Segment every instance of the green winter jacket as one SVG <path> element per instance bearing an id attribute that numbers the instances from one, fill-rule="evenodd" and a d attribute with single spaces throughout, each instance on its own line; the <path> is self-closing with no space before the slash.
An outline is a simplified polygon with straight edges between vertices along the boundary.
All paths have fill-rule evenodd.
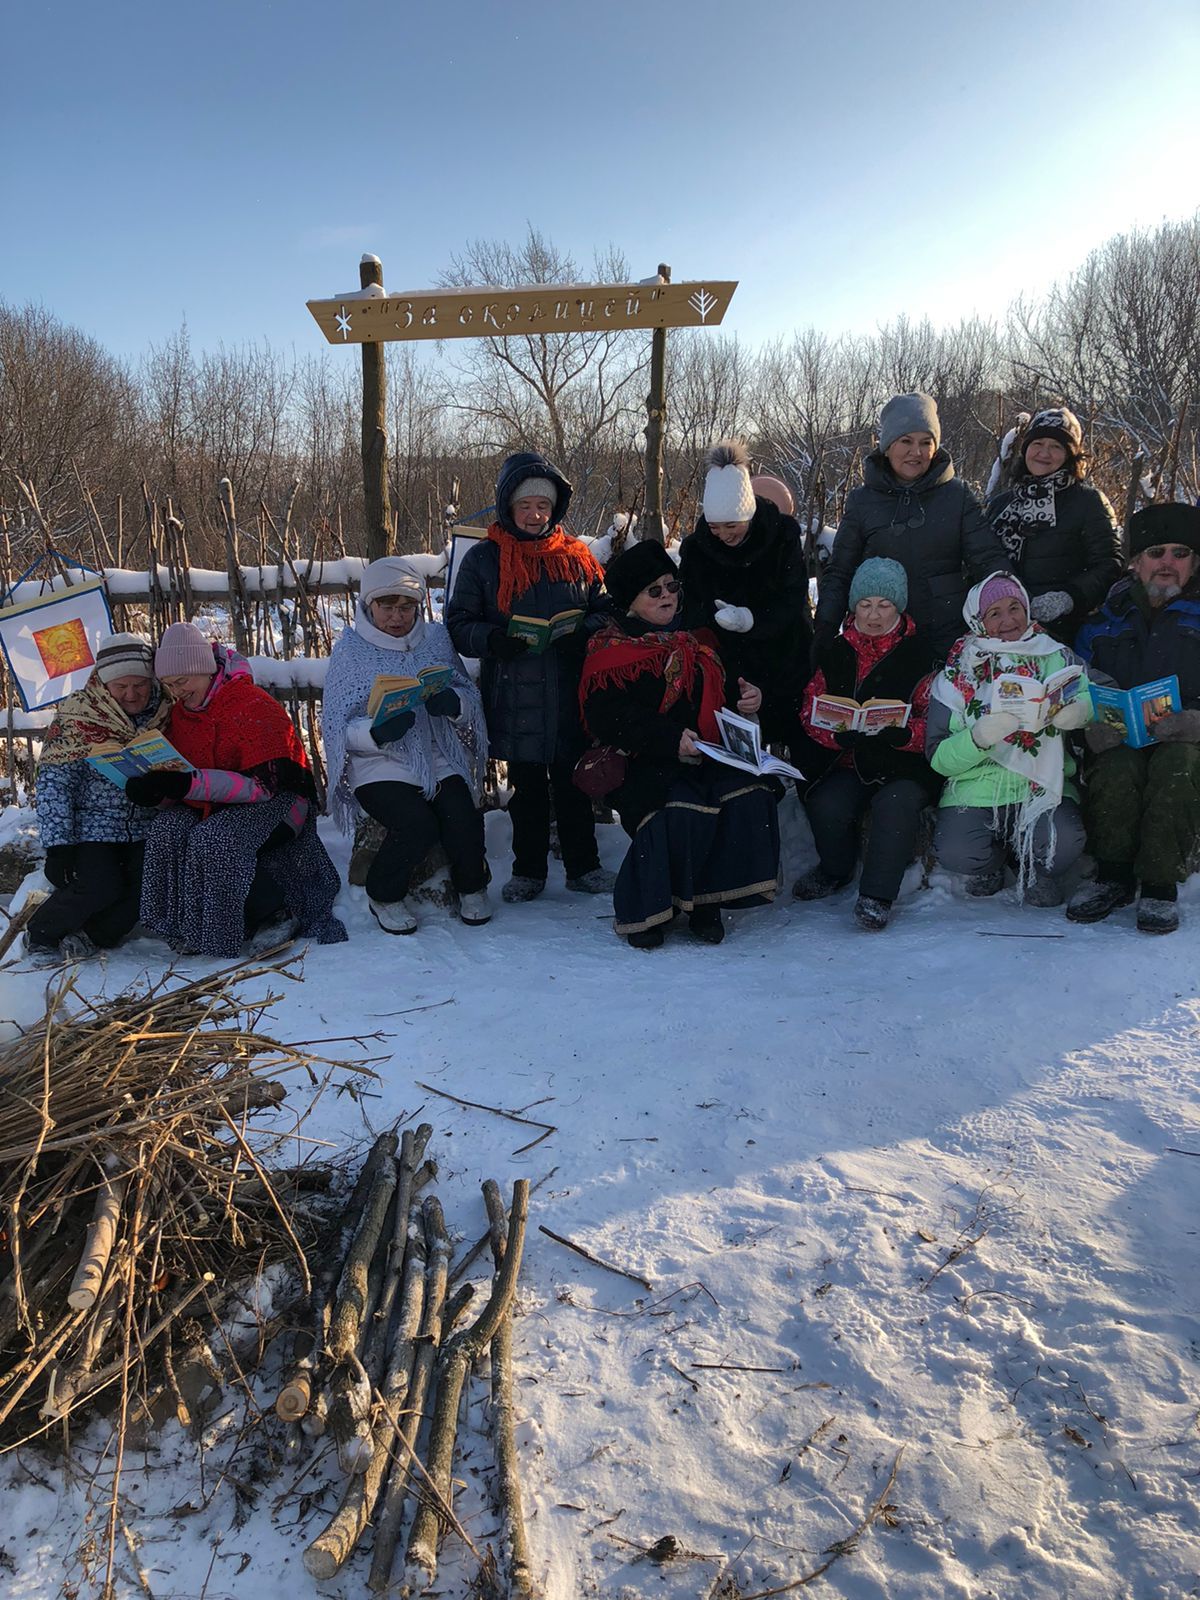
<path id="1" fill-rule="evenodd" d="M 963 716 L 931 697 L 928 713 L 926 736 L 926 757 L 935 771 L 947 779 L 938 806 L 992 808 L 1021 805 L 1029 798 L 1030 780 L 993 760 L 990 753 L 976 745 Z M 1063 797 L 1078 800 L 1078 790 L 1073 780 L 1077 767 L 1069 738 L 1064 745 L 1064 778 Z M 1041 658 L 1045 677 L 1076 660 L 1073 652 L 1063 651 Z M 1086 675 L 1080 693 L 1087 693 Z"/>

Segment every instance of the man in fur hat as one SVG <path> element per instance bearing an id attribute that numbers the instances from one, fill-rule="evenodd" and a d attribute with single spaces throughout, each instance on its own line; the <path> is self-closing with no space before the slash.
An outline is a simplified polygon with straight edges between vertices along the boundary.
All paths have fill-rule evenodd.
<path id="1" fill-rule="evenodd" d="M 1085 815 L 1089 849 L 1097 863 L 1097 879 L 1081 886 L 1068 904 L 1067 917 L 1076 922 L 1096 922 L 1137 898 L 1137 927 L 1143 932 L 1168 933 L 1178 928 L 1177 884 L 1187 878 L 1200 834 L 1200 510 L 1179 503 L 1143 507 L 1131 520 L 1129 574 L 1112 587 L 1097 617 L 1083 626 L 1075 646 L 1096 679 L 1129 689 L 1172 674 L 1179 678 L 1181 709 L 1158 718 L 1152 725 L 1156 742 L 1139 750 L 1128 746 L 1118 728 L 1099 720 L 1084 731 L 1091 757 L 1086 773 Z"/>

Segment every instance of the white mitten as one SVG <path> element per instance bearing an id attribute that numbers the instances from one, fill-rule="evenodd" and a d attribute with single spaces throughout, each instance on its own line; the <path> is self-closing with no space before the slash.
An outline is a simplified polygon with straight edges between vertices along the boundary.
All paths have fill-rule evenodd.
<path id="1" fill-rule="evenodd" d="M 1080 695 L 1059 709 L 1050 719 L 1054 726 L 1061 732 L 1069 732 L 1082 728 L 1093 719 L 1093 712 L 1089 696 Z"/>
<path id="2" fill-rule="evenodd" d="M 1020 720 L 1010 712 L 987 712 L 971 727 L 971 736 L 976 745 L 982 749 L 989 749 L 1020 728 Z"/>
<path id="3" fill-rule="evenodd" d="M 746 607 L 733 606 L 721 600 L 716 599 L 715 621 L 718 626 L 728 631 L 739 633 L 749 632 L 754 624 L 753 613 Z"/>
<path id="4" fill-rule="evenodd" d="M 1074 603 L 1067 591 L 1053 590 L 1032 598 L 1030 605 L 1030 613 L 1033 619 L 1043 623 L 1054 620 L 1069 613 L 1074 607 Z"/>

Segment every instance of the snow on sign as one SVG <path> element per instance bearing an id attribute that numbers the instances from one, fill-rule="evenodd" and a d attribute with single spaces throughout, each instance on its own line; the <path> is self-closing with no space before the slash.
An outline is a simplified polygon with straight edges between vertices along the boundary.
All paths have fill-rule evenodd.
<path id="1" fill-rule="evenodd" d="M 332 299 L 306 302 L 328 341 L 334 344 L 592 331 L 600 329 L 643 329 L 715 325 L 721 323 L 737 285 L 735 281 L 678 283 L 543 285 L 513 288 L 483 288 L 435 290 L 393 295 L 376 286 Z"/>

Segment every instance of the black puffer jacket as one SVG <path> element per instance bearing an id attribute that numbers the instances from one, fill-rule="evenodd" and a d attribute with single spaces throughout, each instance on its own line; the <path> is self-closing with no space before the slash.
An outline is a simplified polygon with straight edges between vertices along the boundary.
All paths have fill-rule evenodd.
<path id="1" fill-rule="evenodd" d="M 944 448 L 938 450 L 924 476 L 907 485 L 895 477 L 884 455 L 876 450 L 864 463 L 864 484 L 849 494 L 828 567 L 821 578 L 816 616 L 818 627 L 831 636 L 847 614 L 850 584 L 856 569 L 869 557 L 887 557 L 904 566 L 908 580 L 908 611 L 922 633 L 929 637 L 935 656 L 942 661 L 963 631 L 962 606 L 971 585 L 995 571 L 1009 571 L 1010 563 L 987 522 L 983 508 L 969 487 L 955 476 L 952 460 Z"/>
<path id="2" fill-rule="evenodd" d="M 681 546 L 682 626 L 692 630 L 702 627 L 712 629 L 725 670 L 735 684 L 739 675 L 764 691 L 760 720 L 765 740 L 790 742 L 795 735 L 799 696 L 807 680 L 812 627 L 802 533 L 798 523 L 767 500 L 756 496 L 756 510 L 745 539 L 735 547 L 725 546 L 710 530 L 704 517 Z M 746 633 L 729 632 L 715 625 L 717 601 L 751 610 L 754 626 Z"/>
<path id="3" fill-rule="evenodd" d="M 587 636 L 607 621 L 607 603 L 601 581 L 584 573 L 570 582 L 541 578 L 513 600 L 512 613 L 549 619 L 562 610 L 584 609 L 584 628 L 538 655 L 528 654 L 503 662 L 489 654 L 489 633 L 506 628 L 510 616 L 499 608 L 500 549 L 493 540 L 477 543 L 464 558 L 444 620 L 458 653 L 481 659 L 480 687 L 488 726 L 490 755 L 503 760 L 544 764 L 578 756 L 585 744 L 578 709 L 578 685 Z M 497 486 L 497 520 L 519 538 L 508 513 L 513 489 L 530 476 L 548 478 L 557 488 L 556 516 L 560 521 L 570 500 L 571 486 L 543 456 L 530 453 L 509 458 Z"/>
<path id="4" fill-rule="evenodd" d="M 1070 613 L 1042 624 L 1048 633 L 1070 645 L 1084 620 L 1097 609 L 1121 574 L 1119 533 L 1108 498 L 1090 484 L 1076 482 L 1054 493 L 1055 526 L 1031 526 L 1012 566 L 1032 599 L 1047 592 L 1061 590 L 1070 596 L 1074 605 Z M 1012 500 L 1016 489 L 1010 488 L 990 499 L 987 509 L 989 519 L 994 526 Z"/>

